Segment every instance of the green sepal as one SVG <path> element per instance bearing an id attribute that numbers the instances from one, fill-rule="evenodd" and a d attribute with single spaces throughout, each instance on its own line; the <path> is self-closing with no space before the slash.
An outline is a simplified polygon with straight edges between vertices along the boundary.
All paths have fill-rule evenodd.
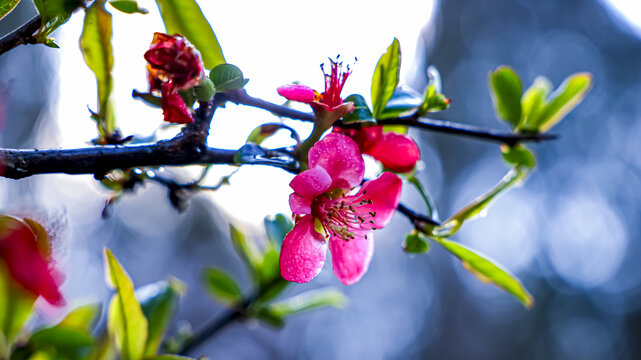
<path id="1" fill-rule="evenodd" d="M 223 92 L 243 89 L 249 80 L 244 78 L 242 71 L 237 66 L 225 63 L 227 64 L 221 64 L 213 68 L 210 72 L 209 77 L 214 83 L 216 92 Z"/>
<path id="2" fill-rule="evenodd" d="M 366 101 L 362 95 L 358 94 L 352 94 L 345 98 L 344 102 L 352 102 L 354 105 L 354 110 L 350 113 L 344 116 L 342 121 L 344 124 L 359 123 L 370 123 L 375 124 L 376 120 L 374 119 L 371 111 Z"/>
<path id="3" fill-rule="evenodd" d="M 402 245 L 403 249 L 406 253 L 415 254 L 424 253 L 428 251 L 430 247 L 429 241 L 425 237 L 421 232 L 413 231 L 406 236 L 405 240 Z"/>

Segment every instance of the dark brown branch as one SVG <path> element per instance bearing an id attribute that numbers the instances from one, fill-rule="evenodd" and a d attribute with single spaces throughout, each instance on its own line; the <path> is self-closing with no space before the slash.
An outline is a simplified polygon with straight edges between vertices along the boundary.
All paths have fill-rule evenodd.
<path id="1" fill-rule="evenodd" d="M 41 24 L 41 19 L 39 14 L 31 19 L 26 23 L 17 29 L 1 38 L 0 41 L 0 55 L 20 45 L 25 44 L 35 44 L 36 40 L 34 34 L 39 28 Z"/>
<path id="2" fill-rule="evenodd" d="M 315 118 L 314 114 L 299 111 L 283 106 L 279 105 L 257 98 L 251 96 L 244 90 L 235 91 L 226 93 L 227 99 L 232 102 L 239 104 L 255 107 L 269 111 L 276 115 L 293 119 L 313 122 Z"/>

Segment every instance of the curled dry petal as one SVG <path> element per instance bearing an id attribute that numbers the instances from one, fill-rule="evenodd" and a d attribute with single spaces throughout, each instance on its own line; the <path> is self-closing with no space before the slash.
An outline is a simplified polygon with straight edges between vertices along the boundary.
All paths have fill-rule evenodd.
<path id="1" fill-rule="evenodd" d="M 163 110 L 164 121 L 173 123 L 186 124 L 195 122 L 183 99 L 176 90 L 171 82 L 164 82 L 161 87 L 162 91 L 161 106 Z"/>
<path id="2" fill-rule="evenodd" d="M 293 281 L 299 283 L 309 282 L 320 272 L 325 262 L 327 247 L 327 243 L 319 233 L 315 230 L 314 219 L 310 214 L 301 218 L 283 240 L 280 256 L 280 267 L 283 278 L 289 281 Z"/>
<path id="3" fill-rule="evenodd" d="M 309 152 L 309 167 L 313 168 L 317 166 L 324 168 L 331 178 L 332 182 L 330 190 L 335 188 L 349 190 L 359 185 L 363 179 L 365 168 L 363 160 L 357 145 L 353 140 L 346 136 L 334 133 L 330 133 L 325 138 L 314 145 Z"/>

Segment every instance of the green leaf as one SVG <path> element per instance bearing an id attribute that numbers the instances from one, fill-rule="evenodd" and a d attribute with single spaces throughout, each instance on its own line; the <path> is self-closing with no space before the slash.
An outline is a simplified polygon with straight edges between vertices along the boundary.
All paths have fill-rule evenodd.
<path id="1" fill-rule="evenodd" d="M 242 71 L 237 66 L 230 64 L 219 64 L 210 71 L 210 78 L 214 84 L 216 92 L 224 92 L 242 89 L 248 81 L 244 77 Z"/>
<path id="2" fill-rule="evenodd" d="M 534 168 L 536 163 L 534 154 L 524 146 L 520 144 L 512 147 L 505 145 L 501 145 L 501 150 L 503 158 L 508 164 L 521 167 L 530 168 Z"/>
<path id="3" fill-rule="evenodd" d="M 90 333 L 72 327 L 60 326 L 55 326 L 53 327 L 44 329 L 37 331 L 30 337 L 29 341 L 35 348 L 42 348 L 50 345 L 58 350 L 66 349 L 68 350 L 93 346 L 93 339 Z"/>
<path id="4" fill-rule="evenodd" d="M 194 93 L 196 97 L 199 102 L 207 102 L 211 100 L 214 96 L 216 92 L 216 88 L 213 82 L 209 78 L 205 77 L 201 79 L 199 84 L 194 87 Z"/>
<path id="5" fill-rule="evenodd" d="M 4 0 L 0 2 L 0 20 L 3 18 L 12 11 L 13 11 L 20 1 L 21 0 Z"/>
<path id="6" fill-rule="evenodd" d="M 274 245 L 270 245 L 264 253 L 263 256 L 263 261 L 259 269 L 259 274 L 260 284 L 263 285 L 267 284 L 271 282 L 275 279 L 280 276 L 279 255 L 279 247 Z"/>
<path id="7" fill-rule="evenodd" d="M 352 102 L 354 105 L 354 110 L 350 113 L 344 116 L 342 120 L 344 124 L 359 123 L 370 123 L 375 124 L 376 122 L 363 96 L 358 94 L 352 94 L 345 98 L 344 102 Z"/>
<path id="8" fill-rule="evenodd" d="M 387 103 L 383 112 L 376 119 L 387 119 L 410 115 L 417 111 L 423 100 L 421 96 L 413 90 L 400 88 L 395 89 L 392 96 Z"/>
<path id="9" fill-rule="evenodd" d="M 498 116 L 509 123 L 512 127 L 516 127 L 519 123 L 521 119 L 521 98 L 523 90 L 520 79 L 511 67 L 503 66 L 490 73 L 489 78 L 490 87 L 493 103 Z"/>
<path id="10" fill-rule="evenodd" d="M 276 245 L 280 246 L 287 233 L 292 230 L 294 225 L 292 221 L 286 216 L 282 214 L 278 214 L 272 217 L 269 216 L 264 218 L 264 224 L 266 233 L 269 241 Z"/>
<path id="11" fill-rule="evenodd" d="M 291 283 L 291 282 L 284 280 L 280 275 L 280 269 L 278 269 L 278 278 L 269 284 L 266 284 L 264 289 L 257 300 L 257 304 L 259 302 L 265 303 L 279 296 Z"/>
<path id="12" fill-rule="evenodd" d="M 449 237 L 456 233 L 465 221 L 473 219 L 481 215 L 496 197 L 508 189 L 524 180 L 527 176 L 529 172 L 525 169 L 517 167 L 509 172 L 498 184 L 487 193 L 479 197 L 444 222 L 441 226 L 434 228 L 432 232 L 435 236 L 444 237 Z"/>
<path id="13" fill-rule="evenodd" d="M 94 323 L 100 313 L 101 306 L 97 304 L 90 304 L 83 306 L 79 307 L 71 311 L 57 326 L 63 326 L 68 328 L 72 328 L 82 330 L 88 333 L 92 330 L 93 323 Z"/>
<path id="14" fill-rule="evenodd" d="M 491 283 L 506 291 L 522 302 L 524 306 L 531 308 L 534 302 L 533 298 L 527 291 L 519 280 L 498 265 L 492 260 L 460 244 L 445 239 L 437 238 L 433 239 L 462 261 L 465 268 L 476 276 L 482 281 Z"/>
<path id="15" fill-rule="evenodd" d="M 195 360 L 192 358 L 178 355 L 168 354 L 162 354 L 164 355 L 159 355 L 147 357 L 146 356 L 145 360 Z"/>
<path id="16" fill-rule="evenodd" d="M 538 76 L 531 86 L 526 90 L 521 99 L 521 108 L 522 106 L 521 120 L 517 129 L 519 133 L 522 129 L 536 127 L 541 111 L 544 107 L 547 98 L 552 88 L 551 82 L 546 77 Z"/>
<path id="17" fill-rule="evenodd" d="M 400 66 L 401 59 L 400 44 L 398 39 L 394 38 L 393 42 L 387 49 L 386 53 L 382 55 L 377 64 L 373 75 L 371 91 L 371 98 L 373 106 L 373 117 L 379 119 L 388 102 L 392 96 L 399 82 Z"/>
<path id="18" fill-rule="evenodd" d="M 567 77 L 555 92 L 551 94 L 549 99 L 543 109 L 541 109 L 540 115 L 536 121 L 527 125 L 523 130 L 543 133 L 547 131 L 559 122 L 573 109 L 583 100 L 592 86 L 592 75 L 589 73 L 578 73 Z"/>
<path id="19" fill-rule="evenodd" d="M 171 278 L 167 281 L 161 281 L 150 284 L 136 290 L 135 293 L 141 305 L 142 311 L 148 322 L 148 335 L 145 346 L 144 356 L 151 356 L 156 354 L 159 348 L 167 329 L 173 318 L 177 310 L 180 296 L 184 294 L 186 286 L 178 279 Z"/>
<path id="20" fill-rule="evenodd" d="M 320 289 L 306 292 L 300 294 L 282 301 L 272 303 L 266 306 L 266 311 L 273 316 L 283 318 L 287 316 L 300 313 L 322 307 L 328 306 L 338 308 L 342 308 L 347 304 L 348 300 L 344 294 L 337 290 L 333 289 Z"/>
<path id="21" fill-rule="evenodd" d="M 143 14 L 147 14 L 149 10 L 139 7 L 137 2 L 133 0 L 112 0 L 108 2 L 113 6 L 113 7 L 122 12 L 130 14 L 137 13 Z"/>
<path id="22" fill-rule="evenodd" d="M 290 131 L 291 138 L 295 140 L 297 144 L 300 143 L 300 139 L 298 133 L 292 128 L 282 123 L 268 123 L 259 126 L 254 129 L 247 138 L 246 143 L 251 143 L 259 145 L 265 140 L 275 134 L 279 130 L 284 129 Z"/>
<path id="23" fill-rule="evenodd" d="M 144 353 L 148 332 L 148 322 L 144 315 L 141 307 L 135 297 L 133 285 L 130 279 L 110 250 L 105 248 L 105 261 L 107 277 L 107 283 L 116 290 L 116 294 L 112 298 L 108 312 L 108 330 L 110 335 L 115 341 L 117 347 L 120 351 L 122 359 L 127 360 L 134 360 L 141 359 Z"/>
<path id="24" fill-rule="evenodd" d="M 431 112 L 435 112 L 442 111 L 448 108 L 451 101 L 441 93 L 441 81 L 440 74 L 434 66 L 429 66 L 427 72 L 429 80 L 428 85 L 424 92 L 423 101 L 418 111 L 419 115 L 423 116 Z"/>
<path id="25" fill-rule="evenodd" d="M 41 26 L 35 36 L 38 43 L 44 43 L 50 46 L 47 42 L 49 35 L 61 25 L 68 21 L 73 11 L 84 5 L 84 0 L 33 0 L 35 6 L 41 18 Z"/>
<path id="26" fill-rule="evenodd" d="M 204 281 L 206 290 L 216 299 L 226 304 L 233 304 L 242 300 L 242 292 L 239 286 L 234 279 L 221 269 L 211 267 L 204 270 Z"/>
<path id="27" fill-rule="evenodd" d="M 141 93 L 135 90 L 133 90 L 132 95 L 132 97 L 137 98 L 141 100 L 149 105 L 154 107 L 161 108 L 162 104 L 162 98 L 158 96 L 154 95 L 150 93 Z"/>
<path id="28" fill-rule="evenodd" d="M 263 261 L 263 257 L 256 246 L 256 245 L 252 239 L 244 234 L 240 229 L 231 224 L 230 225 L 230 237 L 233 245 L 236 251 L 247 266 L 255 281 L 258 282 L 258 271 Z"/>
<path id="29" fill-rule="evenodd" d="M 96 1 L 86 12 L 83 30 L 80 40 L 80 46 L 86 63 L 96 76 L 98 91 L 98 100 L 99 108 L 98 115 L 96 119 L 98 126 L 101 138 L 111 135 L 115 130 L 115 116 L 111 96 L 113 88 L 112 70 L 113 66 L 113 52 L 111 43 L 112 33 L 112 17 L 110 13 L 106 11 L 102 2 Z"/>
<path id="30" fill-rule="evenodd" d="M 413 185 L 419 193 L 425 204 L 427 209 L 427 216 L 433 219 L 436 207 L 433 202 L 428 193 L 418 179 L 413 175 L 406 176 L 407 181 Z"/>
<path id="31" fill-rule="evenodd" d="M 4 264 L 0 263 L 0 349 L 3 341 L 12 342 L 15 337 L 19 334 L 26 321 L 32 313 L 34 303 L 36 299 L 33 295 L 23 289 L 14 283 Z M 0 225 L 0 230 L 5 226 L 4 221 Z"/>
<path id="32" fill-rule="evenodd" d="M 177 33 L 187 38 L 196 48 L 201 53 L 204 64 L 206 68 L 211 69 L 226 62 L 216 36 L 210 25 L 195 0 L 156 0 L 168 34 L 172 34 Z"/>
<path id="33" fill-rule="evenodd" d="M 424 253 L 428 251 L 430 247 L 429 242 L 425 239 L 423 234 L 417 231 L 413 231 L 407 235 L 403 244 L 403 249 L 405 252 L 413 254 Z"/>

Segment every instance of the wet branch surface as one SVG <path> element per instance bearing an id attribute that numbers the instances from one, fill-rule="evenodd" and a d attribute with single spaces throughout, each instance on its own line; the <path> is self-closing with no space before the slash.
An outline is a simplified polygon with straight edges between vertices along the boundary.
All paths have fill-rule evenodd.
<path id="1" fill-rule="evenodd" d="M 31 19 L 26 23 L 17 29 L 1 38 L 0 39 L 0 55 L 20 45 L 27 44 L 36 44 L 36 40 L 33 35 L 39 28 L 41 24 L 41 19 L 39 14 Z"/>

